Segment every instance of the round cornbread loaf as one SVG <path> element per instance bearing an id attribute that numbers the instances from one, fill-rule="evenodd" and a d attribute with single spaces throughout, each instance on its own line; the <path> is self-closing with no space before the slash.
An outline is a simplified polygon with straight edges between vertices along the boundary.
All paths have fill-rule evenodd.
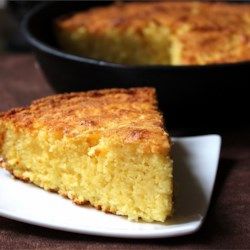
<path id="1" fill-rule="evenodd" d="M 99 7 L 77 13 L 67 16 L 57 18 L 55 22 L 55 30 L 58 41 L 62 48 L 71 53 L 83 56 L 117 63 L 132 64 L 195 65 L 199 65 L 219 63 L 230 63 L 250 60 L 250 4 L 208 3 L 191 1 L 189 2 L 167 2 L 133 3 L 114 4 L 107 7 Z"/>

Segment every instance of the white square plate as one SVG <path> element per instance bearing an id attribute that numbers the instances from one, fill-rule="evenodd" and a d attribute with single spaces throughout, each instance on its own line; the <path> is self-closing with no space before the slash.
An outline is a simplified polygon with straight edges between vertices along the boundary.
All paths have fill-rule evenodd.
<path id="1" fill-rule="evenodd" d="M 177 138 L 173 138 L 174 143 L 173 150 L 173 156 L 175 164 L 174 169 L 175 193 L 175 212 L 173 218 L 164 223 L 153 223 L 133 222 L 129 221 L 124 217 L 104 213 L 89 207 L 77 206 L 70 201 L 54 193 L 47 192 L 33 185 L 29 184 L 13 179 L 7 171 L 0 169 L 0 216 L 32 224 L 50 228 L 79 233 L 104 236 L 128 238 L 153 238 L 168 237 L 189 234 L 198 230 L 204 220 L 209 204 L 215 180 L 220 151 L 221 139 L 219 135 L 208 135 L 202 136 Z"/>

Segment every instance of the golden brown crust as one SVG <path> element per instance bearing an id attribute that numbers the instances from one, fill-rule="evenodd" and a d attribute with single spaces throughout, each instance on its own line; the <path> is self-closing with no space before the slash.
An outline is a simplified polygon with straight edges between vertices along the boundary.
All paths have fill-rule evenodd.
<path id="1" fill-rule="evenodd" d="M 109 30 L 115 29 L 121 31 L 128 29 L 132 29 L 139 34 L 143 34 L 142 30 L 150 23 L 160 26 L 166 26 L 180 43 L 182 47 L 181 58 L 182 64 L 204 64 L 243 61 L 250 60 L 250 4 L 207 3 L 196 2 L 192 1 L 188 2 L 168 2 L 138 3 L 131 3 L 115 5 L 90 9 L 90 10 L 77 13 L 69 17 L 64 17 L 57 19 L 56 25 L 59 29 L 73 31 L 79 27 L 83 27 L 89 32 L 93 34 L 102 34 Z"/>
<path id="2" fill-rule="evenodd" d="M 115 143 L 133 143 L 140 142 L 148 152 L 161 152 L 167 155 L 170 147 L 169 140 L 166 140 L 167 133 L 164 131 L 162 115 L 158 112 L 154 88 L 132 88 L 130 89 L 110 89 L 77 93 L 61 94 L 47 97 L 34 101 L 28 108 L 16 108 L 4 113 L 0 114 L 0 120 L 12 124 L 16 130 L 27 130 L 35 132 L 42 128 L 55 132 L 60 136 L 73 136 L 91 134 L 97 135 L 97 141 L 100 136 L 106 138 Z"/>

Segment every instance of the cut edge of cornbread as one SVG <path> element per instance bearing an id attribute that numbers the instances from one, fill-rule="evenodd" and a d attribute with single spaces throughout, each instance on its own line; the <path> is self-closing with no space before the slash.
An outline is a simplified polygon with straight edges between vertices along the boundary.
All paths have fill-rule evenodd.
<path id="1" fill-rule="evenodd" d="M 250 61 L 250 48 L 249 44 L 250 34 L 250 5 L 223 3 L 197 2 L 193 1 L 189 2 L 153 1 L 151 2 L 140 2 L 117 4 L 112 4 L 108 6 L 101 6 L 92 8 L 56 18 L 54 23 L 55 33 L 58 42 L 61 48 L 67 52 L 77 55 L 114 63 L 133 65 L 200 65 L 241 62 Z"/>
<path id="2" fill-rule="evenodd" d="M 58 126 L 51 126 L 34 115 L 39 109 L 43 109 L 42 116 L 49 118 L 51 108 L 51 115 L 55 113 L 55 108 L 47 106 L 54 99 L 53 105 L 59 105 L 59 110 L 64 108 L 72 111 L 72 107 L 79 111 L 73 104 L 86 100 L 86 95 L 77 94 L 69 100 L 68 107 L 66 95 L 61 95 L 63 102 L 61 107 L 57 98 L 48 98 L 36 102 L 28 108 L 16 109 L 0 115 L 0 153 L 5 161 L 4 168 L 17 178 L 34 184 L 47 190 L 56 192 L 71 199 L 77 204 L 89 204 L 106 212 L 127 216 L 132 220 L 141 219 L 148 222 L 155 221 L 163 221 L 172 214 L 172 194 L 173 190 L 172 175 L 172 161 L 169 154 L 170 142 L 167 133 L 162 130 L 162 117 L 155 109 L 155 100 L 150 98 L 130 104 L 132 99 L 136 100 L 136 96 L 140 99 L 138 91 L 143 93 L 144 89 L 126 91 L 115 92 L 109 96 L 92 97 L 84 104 L 86 111 L 77 118 L 75 113 L 74 120 L 80 119 L 85 121 L 83 130 L 75 131 L 75 134 L 70 134 L 69 131 L 60 130 Z M 127 119 L 120 117 L 117 125 L 109 124 L 117 116 L 109 117 L 106 125 L 101 124 L 106 130 L 102 132 L 102 127 L 97 126 L 92 116 L 92 123 L 86 123 L 86 115 L 88 108 L 94 112 L 106 103 L 107 107 L 116 106 L 121 98 L 126 98 L 123 104 L 127 103 L 127 116 L 132 120 L 126 125 Z M 136 107 L 133 115 L 128 112 L 135 103 L 144 107 L 140 112 Z M 138 122 L 142 125 L 136 124 L 138 118 L 143 112 L 146 117 Z M 29 119 L 29 112 L 33 113 L 32 119 Z M 97 106 L 93 108 L 92 98 Z M 129 95 L 135 95 L 131 100 Z M 160 128 L 157 132 L 154 126 Z M 90 102 L 92 107 L 87 107 Z M 145 108 L 145 103 L 150 105 Z M 18 117 L 21 112 L 22 118 Z M 153 122 L 146 120 L 150 118 Z M 113 107 L 115 113 L 117 109 Z"/>
<path id="3" fill-rule="evenodd" d="M 169 30 L 164 27 L 157 26 L 154 22 L 150 22 L 140 33 L 131 29 L 120 31 L 116 29 L 106 30 L 105 34 L 91 33 L 82 26 L 74 31 L 64 29 L 58 25 L 55 28 L 58 44 L 59 42 L 60 47 L 73 54 L 87 57 L 99 60 L 104 60 L 108 62 L 128 64 L 130 65 L 151 64 L 153 65 L 158 64 L 172 64 L 180 62 L 179 54 L 174 54 L 175 50 L 171 48 L 177 44 L 172 42 L 173 40 Z"/>

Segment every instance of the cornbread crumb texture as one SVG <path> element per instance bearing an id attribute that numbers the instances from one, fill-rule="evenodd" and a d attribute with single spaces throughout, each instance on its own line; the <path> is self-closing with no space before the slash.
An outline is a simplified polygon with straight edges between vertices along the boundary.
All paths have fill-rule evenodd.
<path id="1" fill-rule="evenodd" d="M 188 2 L 167 2 L 136 3 L 114 4 L 110 6 L 95 8 L 77 13 L 73 15 L 62 17 L 57 19 L 55 25 L 59 44 L 66 50 L 72 53 L 112 62 L 132 64 L 162 64 L 185 65 L 233 62 L 250 60 L 250 4 L 205 3 L 192 1 Z"/>
<path id="2" fill-rule="evenodd" d="M 163 221 L 172 214 L 172 161 L 170 157 L 170 141 L 167 134 L 164 130 L 162 117 L 157 111 L 155 95 L 155 90 L 150 88 L 135 88 L 133 89 L 115 89 L 66 94 L 47 97 L 33 102 L 30 107 L 15 109 L 0 115 L 0 153 L 6 161 L 5 168 L 18 178 L 35 184 L 47 190 L 52 190 L 71 199 L 78 204 L 90 203 L 94 207 L 120 215 L 125 215 L 132 220 L 137 220 L 141 218 L 146 221 Z"/>

